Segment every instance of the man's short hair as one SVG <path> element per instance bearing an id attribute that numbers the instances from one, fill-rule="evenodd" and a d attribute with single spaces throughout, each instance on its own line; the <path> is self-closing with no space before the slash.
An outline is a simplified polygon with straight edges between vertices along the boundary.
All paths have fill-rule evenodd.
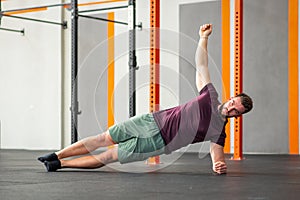
<path id="1" fill-rule="evenodd" d="M 253 106 L 253 102 L 251 98 L 246 94 L 245 93 L 241 93 L 237 95 L 236 96 L 236 97 L 240 97 L 241 98 L 241 102 L 245 109 L 245 112 L 244 110 L 243 114 L 248 113 L 251 109 L 252 111 Z"/>

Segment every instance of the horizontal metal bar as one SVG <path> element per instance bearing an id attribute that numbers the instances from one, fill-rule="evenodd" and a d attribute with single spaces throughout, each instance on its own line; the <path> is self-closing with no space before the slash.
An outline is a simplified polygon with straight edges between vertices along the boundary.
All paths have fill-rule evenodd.
<path id="1" fill-rule="evenodd" d="M 24 29 L 20 30 L 13 29 L 5 28 L 0 28 L 0 30 L 8 31 L 13 32 L 18 32 L 23 34 L 23 36 L 25 32 Z"/>
<path id="2" fill-rule="evenodd" d="M 79 2 L 78 7 L 83 6 L 88 6 L 100 4 L 113 3 L 120 2 L 124 2 L 129 0 L 107 0 L 105 1 L 98 1 L 94 2 L 80 3 Z"/>
<path id="3" fill-rule="evenodd" d="M 128 8 L 127 4 L 126 6 L 111 7 L 107 8 L 96 9 L 88 10 L 79 11 L 78 13 L 92 12 L 99 11 L 109 10 L 116 9 Z"/>
<path id="4" fill-rule="evenodd" d="M 110 20 L 103 18 L 95 17 L 91 16 L 81 15 L 79 14 L 78 16 L 80 17 L 92 19 L 99 20 L 103 21 L 116 23 L 124 25 L 128 25 L 128 23 L 118 21 Z"/>
<path id="5" fill-rule="evenodd" d="M 19 9 L 5 10 L 1 11 L 1 13 L 9 12 L 22 11 L 34 9 L 44 8 L 47 7 L 45 8 L 56 7 L 69 5 L 70 7 L 70 3 L 63 3 L 61 4 L 56 4 L 48 5 L 33 7 L 23 8 Z"/>
<path id="6" fill-rule="evenodd" d="M 92 19 L 97 20 L 109 22 L 111 22 L 124 25 L 128 25 L 128 23 L 119 21 L 104 19 L 106 18 L 92 17 L 94 16 L 80 15 L 81 14 L 77 15 L 80 17 Z M 137 26 L 136 24 L 136 27 L 141 28 L 142 28 L 142 24 L 140 22 Z"/>
<path id="7" fill-rule="evenodd" d="M 1 16 L 14 18 L 18 19 L 31 21 L 44 23 L 58 25 L 62 26 L 64 29 L 68 27 L 67 26 L 66 22 L 62 23 L 54 22 L 50 21 L 42 20 L 31 18 L 17 16 L 11 15 L 1 14 L 0 12 L 0 18 Z"/>

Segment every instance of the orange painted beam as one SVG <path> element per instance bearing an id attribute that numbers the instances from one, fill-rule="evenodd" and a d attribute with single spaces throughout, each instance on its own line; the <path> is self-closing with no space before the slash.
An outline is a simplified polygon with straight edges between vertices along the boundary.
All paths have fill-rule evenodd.
<path id="1" fill-rule="evenodd" d="M 108 22 L 107 26 L 108 32 L 108 66 L 107 73 L 108 77 L 107 88 L 107 93 L 108 111 L 107 109 L 108 115 L 108 127 L 109 127 L 113 125 L 115 120 L 114 119 L 114 23 L 112 22 Z M 111 12 L 107 14 L 108 19 L 113 21 L 114 19 L 114 14 L 115 13 Z"/>
<path id="2" fill-rule="evenodd" d="M 31 8 L 22 10 L 9 12 L 5 12 L 6 15 L 12 15 L 25 13 L 34 12 L 44 11 L 47 10 L 48 7 L 46 5 L 45 7 Z M 105 0 L 107 1 L 102 1 L 90 2 L 78 4 L 78 6 L 87 6 L 103 4 L 119 2 L 126 2 L 129 0 Z M 66 5 L 63 5 L 64 8 L 70 8 L 70 4 Z M 5 0 L 1 0 L 3 1 Z"/>
<path id="3" fill-rule="evenodd" d="M 289 60 L 288 73 L 289 76 L 288 81 L 289 86 L 288 89 L 288 94 L 289 98 L 288 101 L 289 109 L 288 107 L 289 112 L 288 117 L 289 115 L 289 154 L 299 154 L 299 121 L 298 104 L 299 96 L 298 91 L 299 87 L 298 85 L 299 81 L 298 76 L 298 0 L 289 0 L 288 11 L 288 30 L 289 28 L 288 35 L 288 62 Z"/>
<path id="4" fill-rule="evenodd" d="M 44 11 L 47 10 L 47 7 L 41 7 L 39 8 L 35 8 L 23 10 L 17 11 L 8 12 L 4 12 L 5 15 L 13 15 L 25 13 L 34 12 Z"/>
<path id="5" fill-rule="evenodd" d="M 222 11 L 222 76 L 223 84 L 222 101 L 224 102 L 230 98 L 230 0 L 223 0 L 221 1 Z M 230 153 L 230 125 L 230 121 L 228 121 L 228 125 L 226 127 L 226 137 L 224 151 L 226 153 Z"/>
<path id="6" fill-rule="evenodd" d="M 243 0 L 235 0 L 235 17 L 234 22 L 235 20 L 234 27 L 235 31 L 234 36 L 234 91 L 234 95 L 236 95 L 242 92 L 243 90 Z M 239 160 L 243 159 L 243 143 L 242 139 L 243 133 L 243 121 L 242 117 L 238 117 L 240 118 L 234 119 L 234 150 L 233 159 L 235 160 Z"/>
<path id="7" fill-rule="evenodd" d="M 93 5 L 104 4 L 109 3 L 122 2 L 126 2 L 129 0 L 108 0 L 106 1 L 99 1 L 95 2 L 81 3 L 77 5 L 80 6 L 88 6 Z"/>
<path id="8" fill-rule="evenodd" d="M 150 35 L 150 103 L 149 108 L 150 106 L 150 112 L 154 112 L 159 110 L 160 98 L 160 65 L 159 67 L 160 61 L 160 30 L 159 32 L 160 24 L 160 0 L 150 0 L 150 28 L 151 26 Z M 161 157 L 157 156 L 148 159 L 148 164 L 159 164 L 160 162 L 160 158 Z"/>

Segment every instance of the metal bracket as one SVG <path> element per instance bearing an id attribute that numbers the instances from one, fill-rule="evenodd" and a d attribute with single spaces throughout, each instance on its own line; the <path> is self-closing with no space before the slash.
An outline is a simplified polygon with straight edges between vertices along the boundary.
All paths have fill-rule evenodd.
<path id="1" fill-rule="evenodd" d="M 71 113 L 78 115 L 82 114 L 82 111 L 78 111 L 78 106 L 75 107 L 71 106 L 70 109 Z M 78 105 L 78 102 L 77 103 Z"/>
<path id="2" fill-rule="evenodd" d="M 137 29 L 140 31 L 142 31 L 143 25 L 142 27 L 142 22 L 140 22 L 135 26 L 139 28 Z"/>
<path id="3" fill-rule="evenodd" d="M 68 27 L 67 21 L 63 21 L 62 25 L 63 29 L 67 29 Z"/>

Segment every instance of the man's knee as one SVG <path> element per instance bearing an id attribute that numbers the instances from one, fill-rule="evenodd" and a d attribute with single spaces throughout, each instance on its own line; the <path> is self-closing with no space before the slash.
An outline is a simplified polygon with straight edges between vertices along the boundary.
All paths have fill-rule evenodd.
<path id="1" fill-rule="evenodd" d="M 107 141 L 113 143 L 114 143 L 114 142 L 111 137 L 108 130 L 100 134 L 96 135 L 96 140 L 99 142 L 103 142 Z"/>
<path id="2" fill-rule="evenodd" d="M 107 151 L 102 153 L 102 154 L 99 155 L 99 161 L 104 164 L 106 164 L 117 161 L 118 159 L 117 147 L 115 147 L 115 148 L 107 150 Z"/>
<path id="3" fill-rule="evenodd" d="M 105 140 L 112 144 L 117 144 L 112 138 L 109 132 L 109 131 L 108 129 L 105 133 L 104 131 Z"/>
<path id="4" fill-rule="evenodd" d="M 118 149 L 117 148 L 119 147 L 113 147 L 115 148 L 111 149 L 111 160 L 113 161 L 117 161 L 118 159 Z"/>

